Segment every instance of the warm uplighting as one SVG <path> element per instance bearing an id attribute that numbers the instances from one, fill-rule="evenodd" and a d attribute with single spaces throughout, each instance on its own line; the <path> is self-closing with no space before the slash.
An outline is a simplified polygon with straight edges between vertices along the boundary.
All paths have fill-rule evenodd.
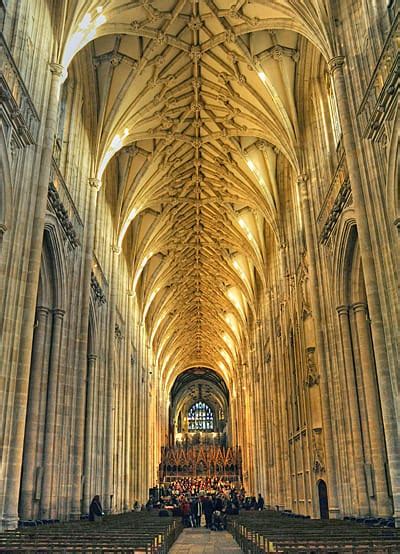
<path id="1" fill-rule="evenodd" d="M 253 236 L 249 228 L 243 219 L 239 218 L 238 222 L 242 229 L 243 229 L 246 231 L 246 235 L 247 237 L 250 241 L 253 240 Z"/>
<path id="2" fill-rule="evenodd" d="M 129 129 L 125 128 L 123 135 L 116 134 L 113 139 L 103 158 L 101 163 L 99 167 L 98 176 L 99 180 L 101 178 L 106 167 L 111 158 L 122 148 L 124 144 L 124 139 L 129 135 Z"/>
<path id="3" fill-rule="evenodd" d="M 142 272 L 149 259 L 153 256 L 153 253 L 151 251 L 149 254 L 144 257 L 135 275 L 135 277 L 133 283 L 133 289 L 135 292 L 138 279 L 139 279 Z"/>
<path id="4" fill-rule="evenodd" d="M 106 16 L 102 13 L 103 9 L 101 6 L 96 9 L 96 15 L 93 17 L 91 13 L 87 12 L 79 23 L 78 25 L 78 29 L 70 38 L 66 46 L 62 61 L 62 65 L 66 68 L 68 67 L 72 59 L 76 54 L 80 50 L 87 44 L 96 37 L 96 30 L 107 21 Z"/>
<path id="5" fill-rule="evenodd" d="M 258 74 L 259 78 L 265 83 L 267 80 L 266 73 L 265 75 L 264 71 L 259 71 Z"/>
<path id="6" fill-rule="evenodd" d="M 138 209 L 134 208 L 133 208 L 130 213 L 123 225 L 120 232 L 118 240 L 118 247 L 121 247 L 125 235 L 128 229 L 130 224 L 131 224 L 138 212 Z"/>

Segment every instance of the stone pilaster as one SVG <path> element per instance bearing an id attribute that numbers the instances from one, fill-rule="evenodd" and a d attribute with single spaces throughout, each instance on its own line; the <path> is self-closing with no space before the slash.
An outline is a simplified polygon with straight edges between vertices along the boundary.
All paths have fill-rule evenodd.
<path id="1" fill-rule="evenodd" d="M 83 472 L 84 442 L 85 420 L 86 386 L 86 375 L 82 372 L 86 371 L 87 363 L 88 334 L 90 289 L 91 273 L 93 261 L 93 249 L 96 220 L 96 213 L 98 193 L 102 182 L 95 178 L 89 178 L 89 200 L 86 223 L 86 229 L 82 276 L 82 286 L 81 315 L 79 327 L 78 345 L 79 351 L 79 363 L 78 372 L 75 382 L 76 391 L 74 431 L 74 459 L 71 516 L 72 519 L 79 519 L 81 512 L 82 478 Z"/>
<path id="2" fill-rule="evenodd" d="M 115 352 L 115 316 L 118 287 L 117 273 L 118 269 L 118 256 L 121 250 L 115 246 L 112 249 L 112 265 L 108 307 L 109 311 L 108 318 L 108 331 L 109 329 L 108 344 L 107 375 L 106 380 L 107 384 L 106 391 L 106 421 L 107 423 L 105 441 L 105 476 L 104 509 L 106 513 L 110 513 L 112 509 L 113 485 L 113 453 L 114 437 L 113 430 L 114 426 L 113 415 L 114 389 L 114 374 Z"/>
<path id="3" fill-rule="evenodd" d="M 309 197 L 307 185 L 308 177 L 305 173 L 298 177 L 298 183 L 300 190 L 300 201 L 308 255 L 309 257 L 309 266 L 311 301 L 312 312 L 314 323 L 315 334 L 317 345 L 318 366 L 320 373 L 320 384 L 322 407 L 323 427 L 325 447 L 326 470 L 328 483 L 329 505 L 329 511 L 332 518 L 338 517 L 339 512 L 338 493 L 335 456 L 335 446 L 333 438 L 332 421 L 332 409 L 330 401 L 327 370 L 328 372 L 328 361 L 326 357 L 325 346 L 325 341 L 323 333 L 323 324 L 320 303 L 321 296 L 319 288 L 317 273 L 317 262 L 313 231 L 311 221 L 311 214 Z"/>
<path id="4" fill-rule="evenodd" d="M 349 310 L 347 306 L 339 306 L 337 309 L 339 319 L 344 365 L 342 373 L 343 375 L 342 384 L 347 388 L 347 402 L 350 418 L 350 423 L 351 433 L 349 439 L 354 455 L 354 467 L 349 468 L 354 475 L 357 493 L 356 504 L 355 510 L 362 516 L 370 513 L 369 501 L 366 486 L 364 471 L 364 462 L 362 433 L 358 403 L 358 396 L 354 365 L 352 342 L 349 318 Z"/>
<path id="5" fill-rule="evenodd" d="M 57 492 L 53 490 L 54 473 L 55 469 L 54 458 L 55 442 L 59 437 L 55 437 L 55 432 L 58 382 L 59 376 L 59 367 L 61 344 L 62 325 L 65 312 L 59 309 L 53 310 L 53 321 L 48 382 L 47 391 L 47 396 L 46 415 L 44 445 L 43 466 L 43 474 L 42 489 L 40 509 L 40 517 L 48 520 L 51 516 L 51 496 Z"/>
<path id="6" fill-rule="evenodd" d="M 35 478 L 38 464 L 37 457 L 37 441 L 40 419 L 39 415 L 42 374 L 44 370 L 45 343 L 49 316 L 49 309 L 40 305 L 36 311 L 37 316 L 32 355 L 29 389 L 29 402 L 27 416 L 30 426 L 30 430 L 25 436 L 22 477 L 19 509 L 21 518 L 26 519 L 34 519 L 33 506 L 33 501 L 35 485 Z"/>

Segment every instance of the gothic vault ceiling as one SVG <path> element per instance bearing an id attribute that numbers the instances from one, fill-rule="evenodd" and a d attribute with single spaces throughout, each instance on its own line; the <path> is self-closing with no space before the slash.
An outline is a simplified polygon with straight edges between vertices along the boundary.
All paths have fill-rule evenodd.
<path id="1" fill-rule="evenodd" d="M 97 120 L 97 176 L 110 176 L 118 185 L 113 205 L 116 221 L 116 241 L 129 258 L 132 269 L 131 289 L 137 299 L 158 367 L 172 376 L 189 367 L 205 366 L 214 368 L 227 378 L 239 362 L 240 345 L 245 341 L 249 318 L 254 311 L 257 284 L 265 284 L 270 244 L 282 244 L 280 190 L 277 171 L 282 156 L 296 169 L 298 126 L 294 91 L 299 50 L 299 31 L 316 42 L 323 34 L 313 21 L 323 17 L 313 2 L 197 0 L 121 1 L 109 2 L 76 2 L 78 8 L 69 17 L 62 60 L 66 66 L 76 51 L 85 44 L 93 62 L 96 86 L 93 95 Z"/>

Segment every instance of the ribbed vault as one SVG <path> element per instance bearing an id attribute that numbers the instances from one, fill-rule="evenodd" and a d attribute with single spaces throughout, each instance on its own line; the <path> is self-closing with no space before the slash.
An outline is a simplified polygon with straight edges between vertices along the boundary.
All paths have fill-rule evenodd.
<path id="1" fill-rule="evenodd" d="M 96 87 L 92 95 L 96 110 L 97 176 L 110 178 L 119 185 L 114 203 L 116 228 L 115 243 L 124 249 L 132 267 L 131 290 L 136 297 L 154 356 L 155 364 L 172 385 L 173 376 L 188 367 L 199 366 L 213 367 L 227 378 L 241 364 L 240 353 L 247 336 L 249 317 L 254 314 L 256 283 L 265 284 L 269 250 L 273 244 L 282 244 L 280 195 L 277 170 L 283 157 L 298 171 L 298 129 L 295 96 L 296 65 L 299 54 L 299 31 L 323 50 L 324 38 L 320 23 L 327 17 L 310 2 L 271 1 L 267 2 L 208 0 L 200 1 L 178 0 L 142 1 L 136 2 L 114 1 L 99 8 L 98 2 L 82 2 L 82 10 L 75 10 L 70 26 L 78 31 L 67 33 L 62 59 L 66 65 L 77 50 L 89 42 L 86 51 L 93 61 Z"/>

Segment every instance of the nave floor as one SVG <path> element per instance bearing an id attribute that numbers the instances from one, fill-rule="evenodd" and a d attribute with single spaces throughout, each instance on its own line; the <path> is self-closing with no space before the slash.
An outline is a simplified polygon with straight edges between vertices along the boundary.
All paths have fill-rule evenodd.
<path id="1" fill-rule="evenodd" d="M 184 529 L 177 540 L 169 551 L 172 554 L 240 554 L 242 551 L 237 544 L 230 533 L 226 531 L 211 531 L 205 528 L 191 528 Z"/>

